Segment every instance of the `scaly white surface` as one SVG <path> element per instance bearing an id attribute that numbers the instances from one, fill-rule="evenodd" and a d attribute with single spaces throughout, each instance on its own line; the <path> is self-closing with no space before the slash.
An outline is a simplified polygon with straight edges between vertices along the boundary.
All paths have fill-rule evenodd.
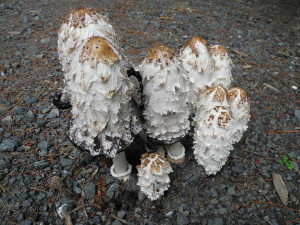
<path id="1" fill-rule="evenodd" d="M 168 189 L 170 185 L 170 181 L 169 174 L 172 170 L 170 164 L 161 154 L 157 153 L 147 153 L 143 155 L 142 154 L 141 165 L 137 167 L 138 169 L 138 183 L 137 183 L 140 187 L 142 192 L 145 193 L 148 198 L 152 200 L 156 200 L 165 193 L 163 192 Z"/>
<path id="2" fill-rule="evenodd" d="M 225 48 L 218 45 L 212 46 L 211 47 L 207 41 L 199 37 L 193 37 L 182 47 L 180 51 L 179 58 L 182 62 L 183 67 L 186 71 L 187 76 L 190 82 L 191 88 L 190 94 L 191 96 L 191 101 L 194 105 L 198 100 L 198 93 L 202 91 L 207 87 L 211 87 L 217 85 L 221 85 L 226 88 L 229 88 L 232 78 L 231 70 L 232 62 Z"/>
<path id="3" fill-rule="evenodd" d="M 125 65 L 125 61 L 120 57 L 116 62 L 109 59 L 97 59 L 97 55 L 93 56 L 88 56 L 86 60 L 82 60 L 82 53 L 84 48 L 88 46 L 88 40 L 94 40 L 100 37 L 94 37 L 87 40 L 75 53 L 71 62 L 70 72 L 67 75 L 68 79 L 67 88 L 70 95 L 72 106 L 72 123 L 69 132 L 70 139 L 78 145 L 89 151 L 93 155 L 105 154 L 110 157 L 115 157 L 116 153 L 130 144 L 133 139 L 131 132 L 133 127 L 141 127 L 135 123 L 138 122 L 133 114 L 131 102 L 132 85 L 123 69 Z M 109 44 L 111 50 L 118 55 L 115 49 Z M 97 48 L 97 46 L 89 46 L 90 47 Z"/>
<path id="4" fill-rule="evenodd" d="M 190 114 L 190 107 L 188 104 L 188 95 L 189 89 L 185 73 L 176 56 L 170 57 L 164 57 L 164 50 L 165 46 L 161 46 L 156 50 L 159 52 L 157 57 L 153 59 L 145 58 L 138 68 L 142 76 L 144 89 L 143 88 L 144 104 L 145 108 L 144 115 L 146 121 L 145 126 L 146 132 L 148 136 L 161 144 L 171 144 L 185 136 L 190 128 L 190 123 L 188 119 Z"/>
<path id="5" fill-rule="evenodd" d="M 99 36 L 104 38 L 110 42 L 116 49 L 118 45 L 115 32 L 112 26 L 108 21 L 108 19 L 92 9 L 84 7 L 80 7 L 76 9 L 71 11 L 61 26 L 58 33 L 58 52 L 63 71 L 68 72 L 70 68 L 70 64 L 73 57 L 75 51 L 82 45 L 84 41 L 93 36 Z"/>
<path id="6" fill-rule="evenodd" d="M 231 150 L 233 150 L 233 144 L 237 142 L 241 139 L 243 133 L 247 128 L 247 123 L 249 120 L 249 104 L 245 93 L 242 89 L 232 88 L 228 92 L 220 86 L 216 86 L 208 89 L 199 96 L 200 101 L 196 105 L 194 121 L 195 125 L 194 144 L 194 154 L 198 164 L 203 166 L 208 175 L 215 174 L 219 171 L 226 162 Z"/>

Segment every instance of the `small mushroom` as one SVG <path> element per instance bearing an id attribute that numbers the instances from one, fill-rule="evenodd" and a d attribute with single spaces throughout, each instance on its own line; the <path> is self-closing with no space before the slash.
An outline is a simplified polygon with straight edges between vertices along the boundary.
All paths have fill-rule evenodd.
<path id="1" fill-rule="evenodd" d="M 190 107 L 188 103 L 188 95 L 189 89 L 184 71 L 177 57 L 169 47 L 161 45 L 156 45 L 150 49 L 145 59 L 143 60 L 138 69 L 142 77 L 143 89 L 143 101 L 145 109 L 143 113 L 145 121 L 144 127 L 149 138 L 149 140 L 158 145 L 170 145 L 182 139 L 188 132 L 190 128 L 189 116 L 190 114 Z"/>
<path id="2" fill-rule="evenodd" d="M 164 194 L 164 190 L 165 191 L 169 188 L 170 184 L 169 173 L 172 172 L 172 169 L 169 162 L 162 156 L 162 153 L 147 153 L 142 155 L 141 160 L 141 165 L 137 167 L 138 171 L 138 183 L 137 183 L 140 187 L 142 192 L 145 193 L 148 198 L 152 200 L 156 200 L 157 199 Z"/>
<path id="3" fill-rule="evenodd" d="M 167 152 L 167 157 L 170 162 L 175 163 L 182 163 L 184 161 L 185 155 L 185 149 L 183 145 L 179 142 L 177 142 L 173 144 L 168 146 L 164 146 Z"/>
<path id="4" fill-rule="evenodd" d="M 134 114 L 131 101 L 133 86 L 124 70 L 125 64 L 125 59 L 121 58 L 115 48 L 104 38 L 98 36 L 94 36 L 85 41 L 81 47 L 76 52 L 73 57 L 68 75 L 70 79 L 67 83 L 67 88 L 73 108 L 72 109 L 72 122 L 68 133 L 70 140 L 80 147 L 90 152 L 92 156 L 103 154 L 114 159 L 114 164 L 111 170 L 116 177 L 125 180 L 130 172 L 131 168 L 126 159 L 125 154 L 121 152 L 132 143 L 134 135 L 142 128 Z"/>

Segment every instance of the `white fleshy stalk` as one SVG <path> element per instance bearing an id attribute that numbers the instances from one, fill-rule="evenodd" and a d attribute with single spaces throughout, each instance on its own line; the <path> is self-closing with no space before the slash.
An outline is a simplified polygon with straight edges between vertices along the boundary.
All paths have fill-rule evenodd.
<path id="1" fill-rule="evenodd" d="M 232 79 L 231 70 L 232 63 L 225 48 L 219 45 L 211 46 L 205 39 L 198 37 L 193 37 L 181 48 L 179 57 L 186 72 L 188 78 L 191 84 L 191 102 L 196 105 L 198 92 L 205 90 L 205 88 L 217 85 L 222 85 L 227 88 L 230 84 Z"/>
<path id="2" fill-rule="evenodd" d="M 113 159 L 113 164 L 110 170 L 112 176 L 122 181 L 124 181 L 128 180 L 132 170 L 132 167 L 128 162 L 126 158 L 125 152 L 123 151 L 124 152 L 117 153 L 115 157 Z"/>
<path id="3" fill-rule="evenodd" d="M 81 147 L 89 151 L 93 155 L 105 154 L 110 157 L 114 158 L 118 152 L 128 146 L 133 141 L 132 131 L 136 129 L 136 124 L 138 121 L 133 114 L 131 100 L 133 86 L 124 70 L 125 64 L 125 60 L 121 58 L 111 44 L 101 37 L 92 37 L 87 40 L 76 52 L 73 57 L 68 75 L 69 79 L 67 86 L 71 101 L 73 118 L 69 132 L 69 136 L 71 140 Z"/>
<path id="4" fill-rule="evenodd" d="M 142 75 L 144 88 L 143 91 L 145 111 L 144 112 L 146 132 L 151 141 L 157 144 L 171 144 L 183 138 L 188 132 L 190 128 L 189 116 L 190 114 L 190 108 L 188 104 L 188 95 L 189 89 L 184 70 L 179 61 L 170 48 L 162 45 L 157 45 L 150 49 L 148 54 L 141 64 L 138 69 Z"/>
<path id="5" fill-rule="evenodd" d="M 249 119 L 249 105 L 246 93 L 240 89 L 232 89 L 227 93 L 225 89 L 220 86 L 216 86 L 208 89 L 200 94 L 199 101 L 196 105 L 195 115 L 194 119 L 195 123 L 194 146 L 194 154 L 198 164 L 202 165 L 208 175 L 217 173 L 226 162 L 231 150 L 233 149 L 233 144 L 239 141 L 242 136 L 242 134 L 247 128 L 247 123 Z"/>
<path id="6" fill-rule="evenodd" d="M 141 191 L 146 194 L 147 197 L 152 200 L 156 200 L 157 199 L 164 194 L 164 190 L 165 191 L 169 188 L 170 184 L 169 173 L 172 172 L 172 169 L 169 162 L 159 153 L 147 153 L 142 156 L 141 161 L 141 165 L 137 167 L 138 171 L 138 182 L 137 184 L 141 187 Z"/>
<path id="7" fill-rule="evenodd" d="M 63 23 L 60 28 L 58 34 L 58 50 L 60 62 L 61 62 L 63 71 L 68 72 L 70 68 L 71 59 L 72 59 L 75 52 L 87 39 L 93 36 L 99 36 L 105 38 L 109 43 L 115 47 L 119 46 L 118 45 L 115 32 L 112 26 L 108 21 L 108 19 L 100 14 L 95 10 L 90 8 L 84 7 L 78 7 L 70 12 L 65 18 Z"/>
<path id="8" fill-rule="evenodd" d="M 168 146 L 164 146 L 167 152 L 168 160 L 173 163 L 180 163 L 184 161 L 185 155 L 185 149 L 183 145 L 179 142 L 177 142 L 173 144 Z"/>

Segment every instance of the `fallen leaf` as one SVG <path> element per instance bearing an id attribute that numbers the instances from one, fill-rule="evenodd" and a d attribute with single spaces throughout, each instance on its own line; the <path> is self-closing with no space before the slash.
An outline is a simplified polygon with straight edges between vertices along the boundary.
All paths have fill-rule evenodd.
<path id="1" fill-rule="evenodd" d="M 288 191 L 286 186 L 280 174 L 274 173 L 273 174 L 273 183 L 275 187 L 276 192 L 277 192 L 281 200 L 284 205 L 287 205 L 288 201 Z"/>

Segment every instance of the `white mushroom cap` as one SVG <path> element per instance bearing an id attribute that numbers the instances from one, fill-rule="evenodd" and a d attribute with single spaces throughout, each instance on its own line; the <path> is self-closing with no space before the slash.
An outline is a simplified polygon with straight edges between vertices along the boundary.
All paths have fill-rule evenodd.
<path id="1" fill-rule="evenodd" d="M 227 94 L 227 98 L 229 102 L 231 110 L 231 114 L 234 119 L 232 122 L 233 124 L 229 126 L 233 127 L 232 131 L 232 135 L 234 139 L 234 143 L 239 142 L 243 135 L 243 132 L 247 130 L 248 126 L 247 125 L 250 119 L 250 106 L 247 94 L 243 89 L 239 88 L 232 88 L 228 90 Z"/>
<path id="2" fill-rule="evenodd" d="M 132 92 L 131 85 L 126 73 L 124 71 L 125 61 L 119 57 L 115 48 L 104 38 L 95 36 L 88 39 L 79 49 L 75 54 L 71 62 L 71 69 L 66 75 L 68 78 L 67 88 L 71 98 L 73 118 L 69 133 L 70 139 L 78 145 L 87 150 L 93 155 L 105 154 L 110 157 L 115 157 L 116 153 L 128 146 L 132 141 L 133 112 L 132 111 L 131 98 Z"/>
<path id="3" fill-rule="evenodd" d="M 213 81 L 211 75 L 213 71 L 214 67 L 214 61 L 211 55 L 210 50 L 210 44 L 204 39 L 200 37 L 193 37 L 180 49 L 180 56 L 179 56 L 183 66 L 187 73 L 187 76 L 191 83 L 193 92 L 196 93 L 200 90 L 205 88 L 205 86 L 211 86 Z"/>
<path id="4" fill-rule="evenodd" d="M 231 69 L 233 64 L 231 59 L 227 51 L 223 46 L 219 45 L 213 45 L 215 46 L 211 46 L 210 51 L 213 59 L 215 63 L 213 64 L 215 65 L 214 70 L 211 75 L 212 79 L 212 85 L 223 85 L 223 87 L 228 88 L 229 88 L 232 80 L 232 76 Z"/>
<path id="5" fill-rule="evenodd" d="M 172 169 L 169 162 L 163 157 L 161 153 L 147 153 L 142 155 L 141 161 L 141 165 L 137 167 L 138 171 L 138 184 L 141 188 L 141 191 L 146 194 L 146 196 L 152 200 L 156 200 L 157 199 L 164 194 L 164 192 L 170 187 L 170 182 L 169 173 L 172 172 Z"/>
<path id="6" fill-rule="evenodd" d="M 70 68 L 70 63 L 74 53 L 84 41 L 93 36 L 99 36 L 104 38 L 117 49 L 118 44 L 115 32 L 111 24 L 109 23 L 107 18 L 103 16 L 93 9 L 85 7 L 80 7 L 73 10 L 65 17 L 64 21 L 59 30 L 58 35 L 58 49 L 59 57 L 62 67 L 65 72 L 68 72 Z"/>
<path id="7" fill-rule="evenodd" d="M 219 45 L 212 46 L 204 39 L 200 37 L 193 37 L 181 48 L 179 57 L 185 70 L 191 86 L 191 100 L 192 104 L 198 103 L 197 97 L 197 93 L 203 91 L 206 87 L 210 87 L 218 85 L 221 85 L 227 89 L 230 85 L 232 78 L 231 70 L 232 62 L 225 48 Z"/>
<path id="8" fill-rule="evenodd" d="M 212 109 L 208 111 L 196 111 L 194 120 L 195 120 L 194 148 L 194 154 L 196 159 L 198 163 L 204 167 L 207 174 L 214 174 L 220 170 L 225 163 L 230 152 L 233 149 L 232 144 L 230 129 L 229 125 L 232 118 L 229 111 L 227 107 L 223 106 L 217 106 Z"/>
<path id="9" fill-rule="evenodd" d="M 147 135 L 155 142 L 161 144 L 170 144 L 177 141 L 186 135 L 190 127 L 190 123 L 188 119 L 190 114 L 190 107 L 188 104 L 188 95 L 189 89 L 184 71 L 178 59 L 172 50 L 166 46 L 161 45 L 157 45 L 150 49 L 148 54 L 141 64 L 138 69 L 142 75 L 144 88 L 143 91 L 145 111 L 144 110 L 145 121 L 145 127 Z"/>
<path id="10" fill-rule="evenodd" d="M 247 123 L 249 120 L 249 105 L 247 95 L 241 88 L 233 88 L 228 91 L 220 86 L 214 86 L 216 87 L 207 88 L 206 91 L 201 92 L 199 96 L 199 102 L 195 104 L 195 113 L 194 122 L 195 126 L 194 143 L 194 154 L 198 163 L 204 167 L 207 174 L 216 174 L 226 162 L 231 150 L 234 149 L 232 145 L 240 140 L 244 131 L 247 129 Z"/>

